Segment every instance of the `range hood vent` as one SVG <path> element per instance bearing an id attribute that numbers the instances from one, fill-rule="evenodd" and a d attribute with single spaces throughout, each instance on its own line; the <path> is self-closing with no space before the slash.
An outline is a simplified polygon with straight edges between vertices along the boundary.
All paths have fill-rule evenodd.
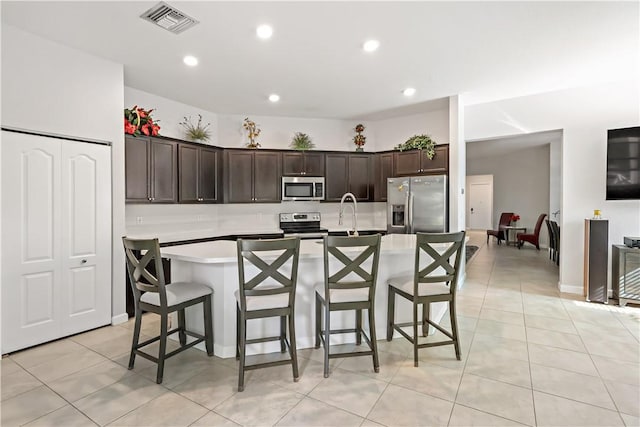
<path id="1" fill-rule="evenodd" d="M 157 3 L 157 5 L 143 13 L 140 17 L 165 29 L 175 34 L 178 34 L 199 23 L 199 22 L 176 9 L 163 2 Z"/>

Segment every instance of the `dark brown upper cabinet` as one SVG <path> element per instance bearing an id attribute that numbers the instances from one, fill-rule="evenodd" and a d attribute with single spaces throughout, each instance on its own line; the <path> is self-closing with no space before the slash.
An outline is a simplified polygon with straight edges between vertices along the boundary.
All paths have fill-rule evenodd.
<path id="1" fill-rule="evenodd" d="M 439 145 L 435 147 L 435 154 L 433 159 L 429 159 L 423 150 L 413 150 L 402 152 L 395 152 L 394 155 L 395 176 L 419 175 L 434 174 L 445 174 L 448 172 L 449 154 L 449 145 Z"/>
<path id="2" fill-rule="evenodd" d="M 217 148 L 201 146 L 192 144 L 180 143 L 178 147 L 178 159 L 179 163 L 178 172 L 179 198 L 179 203 L 217 203 L 221 201 L 220 193 L 221 173 L 221 150 Z"/>
<path id="3" fill-rule="evenodd" d="M 374 162 L 374 201 L 387 201 L 387 179 L 394 176 L 394 152 L 389 152 L 387 153 L 380 153 L 375 155 Z"/>
<path id="4" fill-rule="evenodd" d="M 325 153 L 295 152 L 283 152 L 283 168 L 282 173 L 286 176 L 325 176 Z"/>
<path id="5" fill-rule="evenodd" d="M 272 203 L 281 202 L 281 181 L 282 159 L 281 152 L 277 151 L 237 149 L 225 150 L 225 167 L 227 180 L 225 184 L 228 203 L 268 202 Z"/>
<path id="6" fill-rule="evenodd" d="M 326 174 L 325 178 L 326 186 L 326 190 L 325 201 L 339 201 L 345 193 L 350 192 L 354 194 L 358 201 L 367 201 L 372 200 L 372 155 L 368 154 L 332 153 L 326 153 Z"/>
<path id="7" fill-rule="evenodd" d="M 125 169 L 126 191 L 126 202 L 135 203 L 177 203 L 177 144 L 173 141 L 151 138 L 137 138 L 125 136 Z"/>

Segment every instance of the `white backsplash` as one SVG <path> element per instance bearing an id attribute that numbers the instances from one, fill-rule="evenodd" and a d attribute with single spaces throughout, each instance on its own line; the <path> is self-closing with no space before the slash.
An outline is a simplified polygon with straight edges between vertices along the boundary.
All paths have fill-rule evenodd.
<path id="1" fill-rule="evenodd" d="M 156 226 L 163 232 L 179 231 L 185 228 L 196 229 L 200 226 L 204 229 L 237 230 L 240 226 L 251 230 L 266 229 L 278 229 L 278 214 L 284 212 L 321 212 L 321 226 L 330 230 L 339 230 L 351 228 L 351 209 L 346 209 L 343 226 L 338 225 L 339 203 L 301 202 L 284 202 L 270 204 L 240 204 L 200 205 L 196 204 L 182 205 L 176 204 L 162 205 L 130 204 L 126 205 L 126 224 L 128 232 L 140 228 L 150 229 Z M 358 229 L 386 229 L 386 203 L 368 203 L 358 203 Z"/>

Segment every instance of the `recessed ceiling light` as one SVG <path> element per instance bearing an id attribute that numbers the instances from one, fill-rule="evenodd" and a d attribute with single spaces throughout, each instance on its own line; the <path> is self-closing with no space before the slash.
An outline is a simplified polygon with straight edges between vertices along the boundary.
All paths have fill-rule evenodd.
<path id="1" fill-rule="evenodd" d="M 198 65 L 198 60 L 196 57 L 189 55 L 188 55 L 183 58 L 183 62 L 187 65 L 192 67 Z"/>
<path id="2" fill-rule="evenodd" d="M 272 94 L 267 98 L 273 103 L 275 103 L 279 101 L 280 100 L 280 96 L 276 94 Z"/>
<path id="3" fill-rule="evenodd" d="M 273 29 L 271 26 L 264 24 L 266 25 L 261 25 L 257 27 L 256 32 L 257 36 L 262 39 L 270 39 L 273 33 Z"/>
<path id="4" fill-rule="evenodd" d="M 416 93 L 416 89 L 414 88 L 409 87 L 409 88 L 404 89 L 403 94 L 408 97 L 412 96 Z"/>
<path id="5" fill-rule="evenodd" d="M 381 43 L 377 40 L 372 40 L 374 39 L 366 41 L 363 45 L 363 49 L 367 52 L 372 52 L 378 49 Z"/>

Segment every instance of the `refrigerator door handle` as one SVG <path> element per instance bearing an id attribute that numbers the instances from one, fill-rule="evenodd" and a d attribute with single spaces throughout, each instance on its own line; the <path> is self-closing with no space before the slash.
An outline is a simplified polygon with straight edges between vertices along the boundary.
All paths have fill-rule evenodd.
<path id="1" fill-rule="evenodd" d="M 408 229 L 410 234 L 414 233 L 413 215 L 414 201 L 414 196 L 413 192 L 409 192 L 408 195 Z"/>

